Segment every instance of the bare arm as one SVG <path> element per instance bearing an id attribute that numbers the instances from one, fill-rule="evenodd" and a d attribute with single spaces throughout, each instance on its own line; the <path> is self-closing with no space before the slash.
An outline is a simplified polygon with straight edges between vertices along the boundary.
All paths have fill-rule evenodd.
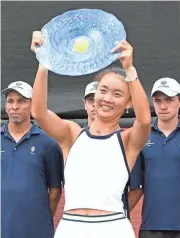
<path id="1" fill-rule="evenodd" d="M 49 191 L 49 197 L 50 207 L 52 215 L 53 216 L 54 216 L 59 202 L 61 196 L 61 192 L 62 192 L 61 188 L 50 188 Z"/>
<path id="2" fill-rule="evenodd" d="M 128 193 L 128 199 L 129 211 L 131 212 L 134 208 L 142 196 L 143 194 L 143 189 L 137 189 L 133 190 L 130 190 Z"/>
<path id="3" fill-rule="evenodd" d="M 136 70 L 133 66 L 133 49 L 131 45 L 125 41 L 121 41 L 120 44 L 112 51 L 114 52 L 117 50 L 121 49 L 123 50 L 119 57 L 124 69 L 125 69 L 127 77 L 129 88 L 130 93 L 133 106 L 135 112 L 136 118 L 135 122 L 132 128 L 124 132 L 123 133 L 124 136 L 123 141 L 130 170 L 132 170 L 133 167 L 135 163 L 137 156 L 144 145 L 149 135 L 150 131 L 151 116 L 149 103 L 145 92 L 140 82 L 137 78 L 137 75 Z"/>
<path id="4" fill-rule="evenodd" d="M 147 97 L 143 88 L 139 80 L 134 80 L 136 81 L 128 82 L 131 95 L 133 107 L 135 112 L 136 119 L 133 126 L 130 131 L 128 145 L 129 151 L 130 151 L 134 150 L 134 154 L 136 155 L 140 152 L 144 145 L 149 135 L 150 131 L 151 118 L 150 109 L 149 103 Z M 127 70 L 127 74 L 131 74 L 132 76 L 130 77 L 136 77 L 136 72 L 135 74 L 134 68 L 131 68 Z M 129 161 L 130 164 L 134 164 L 135 160 L 134 162 L 133 155 L 132 157 L 133 161 Z M 131 158 L 130 155 L 129 158 Z"/>
<path id="5" fill-rule="evenodd" d="M 81 129 L 76 123 L 63 120 L 54 113 L 51 111 L 47 109 L 48 87 L 48 70 L 41 65 L 40 64 L 36 75 L 36 76 L 33 88 L 32 107 L 32 115 L 34 118 L 38 123 L 43 130 L 49 135 L 54 138 L 59 142 L 63 144 L 68 138 L 72 138 L 73 140 L 73 135 L 72 131 L 78 134 L 79 133 Z M 40 32 L 34 32 L 32 41 L 31 48 L 34 52 L 36 44 L 37 45 L 41 45 L 43 41 L 42 36 Z"/>

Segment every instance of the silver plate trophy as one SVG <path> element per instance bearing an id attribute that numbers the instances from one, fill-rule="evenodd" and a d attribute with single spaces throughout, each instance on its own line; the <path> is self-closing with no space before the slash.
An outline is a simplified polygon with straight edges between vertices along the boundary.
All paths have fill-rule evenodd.
<path id="1" fill-rule="evenodd" d="M 126 39 L 126 32 L 122 23 L 113 15 L 101 10 L 93 9 L 79 9 L 66 12 L 54 18 L 41 29 L 44 36 L 44 43 L 34 51 L 39 62 L 52 72 L 63 75 L 76 76 L 89 74 L 100 70 L 106 67 L 116 60 L 119 54 L 120 53 L 111 53 L 111 51 L 120 41 Z"/>

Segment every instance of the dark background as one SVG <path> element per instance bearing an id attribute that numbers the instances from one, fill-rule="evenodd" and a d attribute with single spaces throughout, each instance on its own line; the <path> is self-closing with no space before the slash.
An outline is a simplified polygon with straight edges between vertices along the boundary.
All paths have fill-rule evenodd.
<path id="1" fill-rule="evenodd" d="M 135 65 L 138 70 L 139 76 L 148 96 L 149 96 L 154 81 L 161 77 L 173 77 L 180 82 L 180 2 L 118 2 L 107 1 L 107 2 L 53 2 L 38 1 L 34 2 L 8 2 L 1 2 L 2 11 L 1 32 L 2 36 L 1 41 L 1 53 L 2 66 L 1 76 L 2 82 L 1 87 L 4 88 L 10 83 L 18 80 L 25 81 L 33 85 L 38 63 L 34 54 L 30 49 L 31 38 L 33 30 L 39 30 L 50 20 L 54 17 L 66 11 L 81 8 L 95 8 L 104 10 L 113 14 L 121 20 L 125 26 L 128 36 L 127 40 L 133 45 L 135 53 Z M 93 74 L 87 76 L 77 77 L 68 77 L 57 75 L 50 73 L 49 78 L 49 108 L 57 113 L 64 118 L 81 119 L 87 117 L 83 108 L 83 103 L 81 99 L 83 95 L 85 86 L 92 80 Z M 4 111 L 4 101 L 2 98 L 2 118 L 6 118 Z M 131 112 L 124 117 L 134 117 Z"/>

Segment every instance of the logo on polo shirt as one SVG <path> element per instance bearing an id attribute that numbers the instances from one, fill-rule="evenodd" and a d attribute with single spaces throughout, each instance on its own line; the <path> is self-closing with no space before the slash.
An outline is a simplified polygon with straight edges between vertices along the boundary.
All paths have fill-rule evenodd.
<path id="1" fill-rule="evenodd" d="M 153 144 L 155 143 L 150 140 L 149 139 L 145 145 L 146 146 L 150 146 L 155 145 Z"/>
<path id="2" fill-rule="evenodd" d="M 35 154 L 36 149 L 33 145 L 30 149 L 30 154 L 33 155 Z"/>

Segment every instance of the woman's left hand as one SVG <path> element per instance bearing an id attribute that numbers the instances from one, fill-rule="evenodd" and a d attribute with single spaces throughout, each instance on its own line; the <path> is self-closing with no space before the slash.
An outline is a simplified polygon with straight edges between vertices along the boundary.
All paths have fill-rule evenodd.
<path id="1" fill-rule="evenodd" d="M 113 49 L 112 50 L 111 52 L 114 53 L 120 50 L 122 50 L 122 51 L 119 56 L 118 58 L 120 61 L 125 71 L 128 71 L 132 66 L 133 68 L 133 48 L 127 41 L 123 40 Z"/>

